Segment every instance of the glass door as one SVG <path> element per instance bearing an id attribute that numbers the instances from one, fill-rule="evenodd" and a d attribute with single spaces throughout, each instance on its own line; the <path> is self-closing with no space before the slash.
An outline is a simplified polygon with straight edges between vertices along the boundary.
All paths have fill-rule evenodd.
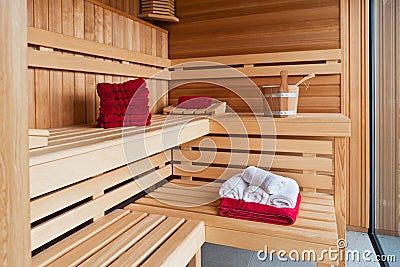
<path id="1" fill-rule="evenodd" d="M 372 116 L 374 122 L 372 128 L 375 143 L 372 148 L 372 160 L 374 172 L 372 178 L 373 191 L 375 195 L 372 212 L 372 231 L 382 255 L 396 255 L 396 262 L 387 259 L 385 265 L 394 266 L 400 266 L 400 168 L 400 61 L 400 0 L 373 0 L 371 6 L 371 23 L 372 37 L 371 41 L 372 53 L 371 75 L 372 79 L 372 95 L 374 110 Z"/>

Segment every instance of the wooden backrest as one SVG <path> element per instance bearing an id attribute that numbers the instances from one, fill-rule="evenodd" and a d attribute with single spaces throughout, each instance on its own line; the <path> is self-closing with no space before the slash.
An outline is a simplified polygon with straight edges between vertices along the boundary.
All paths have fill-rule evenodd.
<path id="1" fill-rule="evenodd" d="M 212 57 L 190 58 L 172 60 L 171 65 L 177 68 L 171 72 L 170 88 L 174 88 L 169 92 L 169 104 L 175 104 L 180 95 L 192 95 L 209 96 L 225 102 L 237 112 L 251 112 L 249 106 L 232 91 L 221 86 L 208 82 L 215 81 L 225 84 L 240 83 L 241 76 L 227 73 L 226 69 L 214 67 L 207 69 L 210 64 L 203 61 L 214 62 L 232 67 L 239 71 L 251 79 L 258 88 L 264 85 L 280 85 L 279 72 L 284 69 L 289 70 L 289 84 L 296 84 L 305 74 L 316 73 L 316 78 L 307 82 L 308 87 L 304 85 L 300 87 L 300 93 L 298 107 L 298 113 L 340 113 L 342 91 L 341 86 L 341 49 L 335 49 L 331 50 L 322 50 L 291 52 L 270 53 Z M 202 61 L 197 64 L 202 68 L 185 68 L 181 63 Z M 268 89 L 262 89 L 262 93 L 269 93 Z M 185 81 L 188 84 L 180 84 Z"/>
<path id="2" fill-rule="evenodd" d="M 162 29 L 92 0 L 68 0 L 62 1 L 34 0 L 28 0 L 28 58 L 29 128 L 52 128 L 89 123 L 93 123 L 98 116 L 99 100 L 96 91 L 96 84 L 100 82 L 120 83 L 138 77 L 148 78 L 171 64 L 168 58 L 168 33 Z M 167 89 L 167 82 L 162 79 L 152 81 L 150 95 L 150 105 L 156 104 L 153 113 L 160 113 L 167 104 L 167 95 L 163 96 Z M 161 101 L 156 102 L 162 96 Z"/>
<path id="3" fill-rule="evenodd" d="M 280 118 L 275 120 L 276 131 L 271 129 L 263 132 L 258 128 L 272 118 L 263 118 L 258 122 L 249 116 L 241 116 L 241 121 L 231 120 L 234 115 L 225 115 L 226 118 L 222 117 L 210 122 L 210 131 L 209 135 L 187 143 L 173 150 L 173 171 L 174 175 L 210 180 L 218 178 L 225 180 L 238 173 L 248 166 L 257 166 L 264 169 L 269 169 L 275 173 L 295 179 L 303 190 L 323 192 L 334 194 L 336 169 L 335 164 L 335 137 L 348 133 L 348 123 L 331 122 L 324 121 L 323 116 L 315 116 L 309 123 L 301 121 L 301 117 L 295 118 Z M 337 117 L 341 120 L 346 118 L 338 114 L 330 117 Z M 225 127 L 228 123 L 231 127 L 228 133 Z M 240 123 L 244 125 L 245 131 L 240 127 Z M 334 131 L 344 131 L 339 133 Z"/>
<path id="4" fill-rule="evenodd" d="M 174 166 L 174 175 L 191 176 L 198 178 L 211 179 L 219 178 L 225 180 L 242 171 L 245 167 L 252 166 L 257 166 L 264 169 L 268 169 L 277 174 L 293 178 L 298 181 L 300 187 L 315 190 L 333 192 L 333 139 L 310 138 L 294 137 L 290 138 L 284 137 L 277 137 L 276 144 L 275 156 L 273 149 L 263 150 L 261 142 L 269 142 L 268 138 L 259 136 L 249 137 L 241 135 L 236 136 L 220 135 L 209 135 L 183 145 L 178 149 L 173 149 L 173 159 L 182 163 Z M 180 165 L 189 162 L 196 163 L 189 167 Z M 243 147 L 231 144 L 233 144 L 243 143 Z M 214 143 L 216 147 L 219 151 L 214 151 Z M 204 170 L 204 165 L 211 165 Z M 191 173 L 197 169 L 200 171 Z M 269 165 L 272 159 L 272 166 Z"/>

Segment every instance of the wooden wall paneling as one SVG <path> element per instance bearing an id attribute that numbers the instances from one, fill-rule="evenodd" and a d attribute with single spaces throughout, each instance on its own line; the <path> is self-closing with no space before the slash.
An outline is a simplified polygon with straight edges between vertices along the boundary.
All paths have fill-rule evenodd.
<path id="1" fill-rule="evenodd" d="M 94 37 L 95 41 L 100 43 L 104 43 L 104 10 L 103 8 L 96 5 L 94 7 L 95 16 L 94 33 Z M 99 115 L 100 101 L 100 99 L 97 93 L 95 93 L 95 119 L 97 119 Z M 97 74 L 96 77 L 95 83 L 97 84 L 105 81 L 105 75 L 101 75 Z M 98 59 L 101 60 L 103 59 Z"/>
<path id="2" fill-rule="evenodd" d="M 284 51 L 295 51 L 340 48 L 339 1 L 335 0 L 320 1 L 316 0 L 288 1 L 273 0 L 269 1 L 247 0 L 236 1 L 234 5 L 228 0 L 192 1 L 176 0 L 176 16 L 180 18 L 180 23 L 158 23 L 169 31 L 170 39 L 170 57 L 174 59 L 198 56 L 208 56 L 242 54 Z"/>
<path id="3" fill-rule="evenodd" d="M 88 74 L 86 74 L 79 72 L 74 72 L 74 79 L 75 80 L 74 87 L 74 124 L 82 124 L 87 121 L 85 111 L 85 106 L 86 101 L 85 96 L 85 79 Z M 83 0 L 74 0 L 74 9 L 73 13 L 74 21 L 74 37 L 86 39 L 86 26 L 88 22 L 87 20 L 86 7 L 87 3 Z M 83 55 L 79 55 L 75 54 L 77 56 L 83 57 Z"/>
<path id="4" fill-rule="evenodd" d="M 350 117 L 351 121 L 351 135 L 349 145 L 348 155 L 349 162 L 347 188 L 347 228 L 366 231 L 369 226 L 369 181 L 370 177 L 369 172 L 369 97 L 368 57 L 369 51 L 368 19 L 369 6 L 364 2 L 341 0 L 341 25 L 342 47 L 343 55 L 342 70 L 343 74 L 342 79 L 342 113 Z"/>
<path id="5" fill-rule="evenodd" d="M 35 128 L 36 126 L 36 111 L 35 90 L 35 84 L 34 80 L 35 76 L 35 72 L 33 68 L 29 68 L 27 73 L 28 81 L 27 85 L 28 87 L 28 127 L 31 128 Z M 34 0 L 27 0 L 27 23 L 28 27 L 33 27 L 34 25 Z M 28 47 L 28 49 L 34 49 L 34 47 Z"/>
<path id="6" fill-rule="evenodd" d="M 85 81 L 86 81 L 85 94 L 85 106 L 86 122 L 91 123 L 95 122 L 96 116 L 96 94 L 97 96 L 96 89 L 96 79 L 95 74 L 87 73 Z M 95 13 L 94 4 L 87 2 L 85 2 L 85 26 L 84 24 L 85 39 L 91 41 L 95 41 Z"/>
<path id="7" fill-rule="evenodd" d="M 141 39 L 140 48 L 140 52 L 151 55 L 152 51 L 151 40 L 151 28 L 145 25 L 140 24 L 140 41 Z"/>
<path id="8" fill-rule="evenodd" d="M 35 73 L 34 69 L 30 68 L 29 67 L 27 73 L 27 77 L 28 83 L 27 81 L 28 93 L 28 127 L 31 129 L 36 128 L 36 107 L 35 86 Z"/>
<path id="9" fill-rule="evenodd" d="M 113 8 L 117 9 L 130 15 L 136 17 L 140 12 L 140 0 L 99 0 L 97 1 L 107 5 L 108 5 Z"/>
<path id="10" fill-rule="evenodd" d="M 29 195 L 28 148 L 28 101 L 27 78 L 27 51 L 26 47 L 27 39 L 27 0 L 15 0 L 13 1 L 2 1 L 0 12 L 0 71 L 1 75 L 0 84 L 1 97 L 0 102 L 0 159 L 1 164 L 0 173 L 0 227 L 1 231 L 0 240 L 1 245 L 0 254 L 0 266 L 31 266 L 30 241 L 30 225 L 29 221 L 30 213 Z"/>
<path id="11" fill-rule="evenodd" d="M 141 25 L 137 22 L 134 21 L 133 24 L 133 30 L 132 35 L 133 41 L 133 51 L 140 52 L 141 52 L 141 37 L 140 33 Z"/>
<path id="12" fill-rule="evenodd" d="M 115 13 L 112 13 L 112 40 L 113 40 L 112 44 L 115 48 L 116 47 L 122 48 L 120 41 L 120 37 L 119 36 L 121 32 L 120 33 L 119 24 L 119 16 L 121 16 Z"/>
<path id="13" fill-rule="evenodd" d="M 35 77 L 34 88 L 35 86 L 36 120 L 35 118 L 37 128 L 50 128 L 50 87 L 49 83 L 50 79 L 50 74 L 49 70 L 41 69 L 35 69 L 34 73 Z M 35 0 L 34 5 L 34 26 L 41 29 L 48 30 L 49 28 L 49 4 L 48 0 Z"/>
<path id="14" fill-rule="evenodd" d="M 400 1 L 391 1 L 385 2 L 375 1 L 373 6 L 375 13 L 375 18 L 376 40 L 374 40 L 376 54 L 375 79 L 375 103 L 376 109 L 375 114 L 376 118 L 375 135 L 376 140 L 375 151 L 375 164 L 376 168 L 375 181 L 375 191 L 376 195 L 374 200 L 376 209 L 375 220 L 376 233 L 384 235 L 400 236 L 399 211 L 400 199 L 399 174 L 399 118 L 398 114 L 399 106 L 399 90 L 400 72 L 398 67 L 400 58 L 398 53 L 400 45 L 398 38 L 400 29 Z"/>
<path id="15" fill-rule="evenodd" d="M 63 100 L 62 91 L 62 72 L 57 70 L 50 70 L 50 110 L 51 108 L 50 117 L 50 123 L 51 127 L 61 127 L 63 124 L 63 116 L 61 108 Z M 62 0 L 55 0 L 53 1 L 49 1 L 49 31 L 57 32 L 58 33 L 62 33 Z M 60 53 L 62 52 L 54 51 L 54 53 Z"/>
<path id="16" fill-rule="evenodd" d="M 340 74 L 335 74 L 333 75 L 316 75 L 318 76 L 308 82 L 308 87 L 304 86 L 300 86 L 300 94 L 298 106 L 298 112 L 303 113 L 312 113 L 319 112 L 336 113 L 340 112 Z M 211 84 L 198 82 L 200 83 L 195 83 L 182 85 L 172 90 L 169 95 L 169 104 L 176 104 L 177 100 L 180 95 L 190 95 L 209 96 L 225 102 L 237 112 L 249 112 L 250 110 L 245 103 L 239 99 L 234 93 L 227 89 Z M 253 82 L 259 87 L 263 85 L 275 85 L 280 84 L 280 77 L 256 77 L 252 78 Z M 289 84 L 294 84 L 301 79 L 302 76 L 289 76 Z M 268 93 L 269 91 L 264 89 L 263 92 Z M 173 87 L 173 82 L 170 83 Z"/>
<path id="17" fill-rule="evenodd" d="M 104 9 L 104 18 L 103 22 L 104 26 L 104 30 L 103 34 L 104 38 L 104 43 L 107 45 L 113 45 L 113 30 L 112 23 L 113 21 L 112 12 L 108 10 Z M 105 82 L 113 83 L 112 82 L 112 76 L 110 75 L 105 75 L 104 80 L 105 78 Z"/>
<path id="18" fill-rule="evenodd" d="M 96 91 L 96 84 L 103 81 L 114 82 L 122 82 L 133 78 L 127 72 L 124 76 L 95 74 L 90 70 L 75 70 L 70 67 L 64 68 L 60 64 L 59 69 L 51 67 L 51 60 L 68 64 L 75 60 L 55 54 L 62 53 L 68 56 L 94 58 L 78 51 L 72 52 L 63 51 L 63 47 L 58 45 L 51 49 L 45 47 L 52 47 L 50 43 L 41 48 L 37 38 L 28 49 L 41 49 L 40 53 L 29 53 L 31 62 L 35 62 L 28 71 L 32 73 L 28 84 L 32 84 L 29 95 L 31 99 L 29 109 L 31 116 L 29 120 L 32 128 L 36 127 L 47 128 L 94 122 L 98 114 L 99 100 Z M 157 44 L 151 45 L 152 40 L 157 41 L 157 34 L 162 33 L 167 36 L 165 31 L 147 23 L 131 17 L 116 10 L 92 0 L 28 0 L 27 7 L 30 11 L 28 25 L 42 29 L 84 39 L 139 52 L 148 49 L 147 55 L 157 54 Z M 47 64 L 38 63 L 44 51 L 54 54 L 46 59 Z M 147 47 L 143 49 L 141 39 L 145 34 L 149 34 L 146 41 Z M 124 8 L 132 8 L 125 1 Z M 32 36 L 37 36 L 38 32 L 31 32 Z M 144 68 L 154 69 L 150 65 Z M 49 116 L 38 122 L 43 116 Z M 147 29 L 144 34 L 142 28 Z M 135 64 L 142 68 L 143 65 Z M 140 26 L 144 23 L 146 27 Z M 115 62 L 120 63 L 121 59 Z M 99 58 L 95 60 L 105 60 Z M 36 106 L 41 106 L 37 110 Z"/>
<path id="19" fill-rule="evenodd" d="M 34 25 L 34 0 L 27 0 L 27 23 L 28 27 L 33 27 Z"/>
<path id="20" fill-rule="evenodd" d="M 133 24 L 134 22 L 131 20 L 127 19 L 126 22 L 126 30 L 127 34 L 126 35 L 126 39 L 127 49 L 133 51 L 134 51 L 133 44 L 133 37 L 132 39 L 133 27 L 134 27 Z"/>
<path id="21" fill-rule="evenodd" d="M 74 98 L 75 90 L 74 88 L 75 84 L 75 80 L 74 73 L 70 71 L 63 71 L 63 79 L 62 96 L 63 102 L 62 106 L 63 118 L 63 126 L 68 126 L 74 124 Z M 73 11 L 74 13 L 73 4 L 73 0 L 62 0 L 62 33 L 67 35 L 74 36 L 74 20 Z M 67 54 L 71 54 L 72 53 L 63 52 Z"/>

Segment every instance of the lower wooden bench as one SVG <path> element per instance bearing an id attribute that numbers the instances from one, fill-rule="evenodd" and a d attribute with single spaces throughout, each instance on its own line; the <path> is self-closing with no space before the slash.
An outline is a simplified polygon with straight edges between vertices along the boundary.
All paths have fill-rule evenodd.
<path id="1" fill-rule="evenodd" d="M 205 240 L 205 228 L 203 222 L 188 220 L 176 217 L 168 217 L 164 215 L 150 214 L 143 212 L 124 210 L 119 209 L 112 212 L 70 236 L 33 257 L 31 266 L 140 266 L 187 266 L 201 266 L 200 249 Z"/>
<path id="2" fill-rule="evenodd" d="M 333 196 L 324 193 L 302 192 L 302 200 L 297 221 L 292 226 L 282 226 L 218 216 L 219 193 L 220 183 L 210 183 L 198 181 L 175 179 L 159 188 L 145 197 L 125 207 L 133 211 L 143 211 L 171 216 L 182 217 L 191 220 L 199 220 L 204 221 L 206 228 L 206 242 L 246 249 L 257 251 L 262 250 L 267 246 L 269 252 L 283 250 L 287 252 L 294 250 L 299 252 L 298 259 L 305 260 L 317 261 L 319 266 L 332 265 L 339 265 L 338 261 L 330 258 L 326 255 L 323 259 L 317 259 L 326 251 L 337 249 L 338 235 Z M 308 258 L 308 253 L 304 252 L 312 249 L 315 253 L 315 259 Z"/>

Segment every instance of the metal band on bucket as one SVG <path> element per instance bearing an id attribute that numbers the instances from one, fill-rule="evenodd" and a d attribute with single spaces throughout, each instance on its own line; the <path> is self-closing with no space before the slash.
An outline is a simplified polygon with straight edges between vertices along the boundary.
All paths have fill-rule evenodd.
<path id="1" fill-rule="evenodd" d="M 297 113 L 297 111 L 295 110 L 292 110 L 288 111 L 272 111 L 270 112 L 274 115 L 296 115 Z"/>
<path id="2" fill-rule="evenodd" d="M 289 98 L 293 98 L 298 97 L 298 93 L 294 92 L 290 92 L 292 93 L 275 93 L 265 94 L 265 97 L 276 97 Z"/>

